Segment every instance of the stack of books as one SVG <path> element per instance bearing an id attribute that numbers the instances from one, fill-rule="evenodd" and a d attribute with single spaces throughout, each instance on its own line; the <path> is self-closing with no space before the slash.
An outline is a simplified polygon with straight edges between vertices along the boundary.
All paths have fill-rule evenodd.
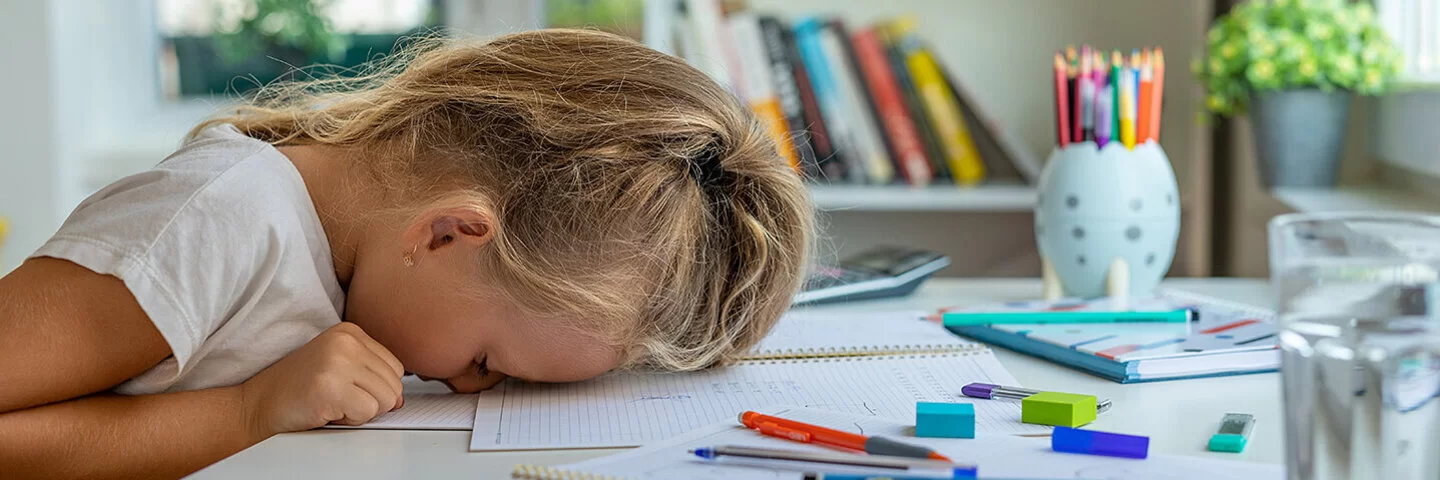
<path id="1" fill-rule="evenodd" d="M 897 183 L 919 186 L 941 183 L 970 186 L 986 183 L 1033 184 L 1041 169 L 1038 159 L 992 123 L 968 92 L 947 71 L 931 47 L 916 32 L 915 21 L 909 17 L 879 22 L 854 30 L 835 18 L 804 17 L 787 24 L 779 18 L 744 10 L 726 12 L 719 0 L 684 0 L 673 25 L 675 52 L 745 100 L 776 140 L 780 153 L 792 166 L 816 181 L 879 185 Z"/>

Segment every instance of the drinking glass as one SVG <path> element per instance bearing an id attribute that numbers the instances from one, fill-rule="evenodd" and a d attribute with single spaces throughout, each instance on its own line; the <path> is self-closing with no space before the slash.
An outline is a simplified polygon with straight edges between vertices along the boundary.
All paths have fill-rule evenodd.
<path id="1" fill-rule="evenodd" d="M 1295 214 L 1278 216 L 1269 223 L 1270 272 L 1278 296 L 1287 464 L 1289 480 L 1370 479 L 1440 479 L 1440 342 L 1440 215 L 1350 213 L 1346 214 Z"/>

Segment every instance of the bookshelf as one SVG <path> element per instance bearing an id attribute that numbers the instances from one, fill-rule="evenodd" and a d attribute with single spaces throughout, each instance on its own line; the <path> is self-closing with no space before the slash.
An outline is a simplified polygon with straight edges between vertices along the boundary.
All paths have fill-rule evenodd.
<path id="1" fill-rule="evenodd" d="M 811 189 L 813 202 L 820 211 L 899 212 L 1030 212 L 1036 203 L 1036 191 L 1032 187 L 1020 185 L 986 185 L 969 188 L 959 188 L 952 185 L 937 185 L 921 188 L 899 185 L 878 186 L 860 185 L 812 185 Z"/>

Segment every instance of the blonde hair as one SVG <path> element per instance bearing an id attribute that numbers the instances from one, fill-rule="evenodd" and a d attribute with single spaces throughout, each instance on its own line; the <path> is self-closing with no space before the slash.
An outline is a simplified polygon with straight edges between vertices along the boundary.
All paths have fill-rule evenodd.
<path id="1" fill-rule="evenodd" d="M 330 145 L 358 151 L 377 184 L 410 200 L 459 195 L 478 200 L 495 218 L 495 234 L 478 261 L 508 296 L 530 311 L 577 319 L 572 326 L 596 334 L 623 353 L 623 365 L 689 371 L 738 359 L 772 327 L 800 286 L 814 233 L 814 214 L 800 177 L 782 159 L 760 125 L 740 102 L 695 68 L 628 39 L 596 31 L 552 29 L 506 35 L 487 42 L 437 38 L 421 39 L 354 79 L 331 78 L 267 86 L 234 111 L 201 123 L 190 135 L 216 124 L 232 124 L 248 135 L 278 145 Z"/>

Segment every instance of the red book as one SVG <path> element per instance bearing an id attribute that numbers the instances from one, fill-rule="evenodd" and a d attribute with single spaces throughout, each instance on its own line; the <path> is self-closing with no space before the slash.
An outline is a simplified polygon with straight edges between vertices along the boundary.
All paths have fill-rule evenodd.
<path id="1" fill-rule="evenodd" d="M 892 71 L 886 53 L 873 26 L 855 33 L 852 42 L 858 66 L 869 90 L 886 134 L 889 138 L 896 154 L 895 162 L 911 185 L 920 186 L 928 184 L 933 175 L 925 150 Z"/>

